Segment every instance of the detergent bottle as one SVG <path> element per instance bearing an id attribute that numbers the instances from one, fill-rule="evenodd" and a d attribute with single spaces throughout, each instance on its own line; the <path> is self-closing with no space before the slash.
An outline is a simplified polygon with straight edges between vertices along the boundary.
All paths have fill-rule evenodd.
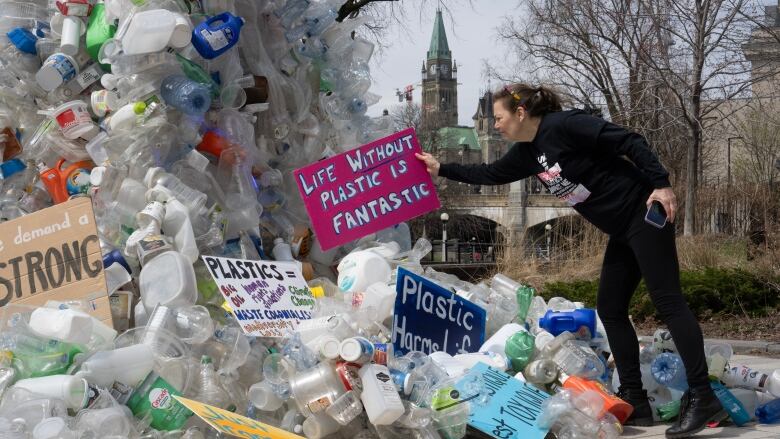
<path id="1" fill-rule="evenodd" d="M 91 161 L 81 161 L 74 163 L 63 169 L 66 159 L 60 159 L 57 163 L 54 168 L 49 168 L 44 165 L 39 166 L 41 179 L 55 203 L 61 203 L 67 201 L 70 196 L 88 193 L 90 178 L 90 172 L 94 165 Z"/>

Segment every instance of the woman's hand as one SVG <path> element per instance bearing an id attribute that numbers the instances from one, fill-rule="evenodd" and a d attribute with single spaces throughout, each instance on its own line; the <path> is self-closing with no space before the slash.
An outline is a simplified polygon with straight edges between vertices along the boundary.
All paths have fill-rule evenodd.
<path id="1" fill-rule="evenodd" d="M 430 154 L 428 153 L 421 153 L 423 154 L 415 153 L 416 158 L 425 163 L 428 173 L 434 178 L 438 176 L 440 165 L 439 161 Z"/>
<path id="2" fill-rule="evenodd" d="M 673 223 L 674 221 L 677 208 L 677 204 L 676 197 L 671 187 L 656 189 L 650 194 L 646 204 L 649 209 L 653 201 L 657 201 L 661 203 L 667 215 L 668 222 Z"/>

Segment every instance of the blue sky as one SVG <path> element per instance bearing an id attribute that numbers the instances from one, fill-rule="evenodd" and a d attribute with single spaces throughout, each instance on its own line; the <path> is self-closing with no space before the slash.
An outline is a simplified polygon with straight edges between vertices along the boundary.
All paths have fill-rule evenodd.
<path id="1" fill-rule="evenodd" d="M 492 0 L 488 1 L 473 1 L 471 6 L 466 2 L 452 2 L 449 7 L 451 15 L 443 14 L 449 46 L 458 67 L 458 98 L 459 124 L 473 126 L 471 118 L 476 110 L 478 97 L 487 89 L 487 81 L 483 74 L 483 59 L 496 64 L 508 56 L 506 47 L 498 38 L 496 29 L 502 22 L 504 16 L 517 10 L 517 0 Z M 435 15 L 436 2 L 426 2 L 423 11 L 419 14 L 415 11 L 408 12 L 407 30 L 395 25 L 389 29 L 387 40 L 393 44 L 381 53 L 375 53 L 371 61 L 372 85 L 371 91 L 383 97 L 380 102 L 370 107 L 367 113 L 371 116 L 379 116 L 385 108 L 389 110 L 399 104 L 394 91 L 411 84 L 417 88 L 421 80 L 420 69 L 430 43 Z M 413 102 L 420 103 L 420 91 L 415 89 Z M 493 82 L 492 87 L 498 86 Z"/>

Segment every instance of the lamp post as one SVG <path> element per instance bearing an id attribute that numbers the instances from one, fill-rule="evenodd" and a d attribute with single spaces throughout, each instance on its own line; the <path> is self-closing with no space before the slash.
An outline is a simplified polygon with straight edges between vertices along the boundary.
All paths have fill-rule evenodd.
<path id="1" fill-rule="evenodd" d="M 476 251 L 475 247 L 476 241 L 476 237 L 472 237 L 471 240 L 471 262 L 475 262 Z"/>
<path id="2" fill-rule="evenodd" d="M 449 216 L 446 212 L 439 215 L 443 225 L 442 238 L 442 262 L 447 262 L 447 231 L 446 226 L 449 219 Z"/>
<path id="3" fill-rule="evenodd" d="M 552 259 L 551 258 L 551 231 L 552 227 L 549 223 L 544 226 L 546 236 L 547 248 L 547 252 L 548 260 Z"/>
<path id="4" fill-rule="evenodd" d="M 731 141 L 735 139 L 743 139 L 743 137 L 741 136 L 736 136 L 734 137 L 729 137 L 727 140 L 727 186 L 730 187 L 731 185 Z"/>

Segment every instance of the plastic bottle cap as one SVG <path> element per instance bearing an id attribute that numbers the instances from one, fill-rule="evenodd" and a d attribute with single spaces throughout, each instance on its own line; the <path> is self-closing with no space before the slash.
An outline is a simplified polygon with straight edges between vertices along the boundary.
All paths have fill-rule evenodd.
<path id="1" fill-rule="evenodd" d="M 322 343 L 320 347 L 320 351 L 323 356 L 328 359 L 335 359 L 339 356 L 340 352 L 340 343 L 337 339 L 333 338 L 329 338 Z"/>
<path id="2" fill-rule="evenodd" d="M 106 168 L 101 166 L 97 166 L 92 169 L 90 173 L 90 184 L 93 186 L 99 186 L 102 184 L 106 169 Z"/>
<path id="3" fill-rule="evenodd" d="M 139 115 L 144 113 L 147 107 L 145 103 L 143 102 L 137 102 L 133 104 L 133 110 L 135 114 Z"/>
<path id="4" fill-rule="evenodd" d="M 0 164 L 0 178 L 6 179 L 17 173 L 22 171 L 26 169 L 26 166 L 24 162 L 18 159 L 12 159 Z"/>
<path id="5" fill-rule="evenodd" d="M 17 49 L 25 53 L 36 55 L 37 54 L 36 45 L 37 38 L 27 29 L 17 27 L 8 32 L 7 36 Z"/>
<path id="6" fill-rule="evenodd" d="M 340 345 L 340 354 L 343 359 L 347 361 L 356 361 L 362 356 L 363 352 L 360 342 L 355 339 L 351 338 L 343 341 Z"/>

